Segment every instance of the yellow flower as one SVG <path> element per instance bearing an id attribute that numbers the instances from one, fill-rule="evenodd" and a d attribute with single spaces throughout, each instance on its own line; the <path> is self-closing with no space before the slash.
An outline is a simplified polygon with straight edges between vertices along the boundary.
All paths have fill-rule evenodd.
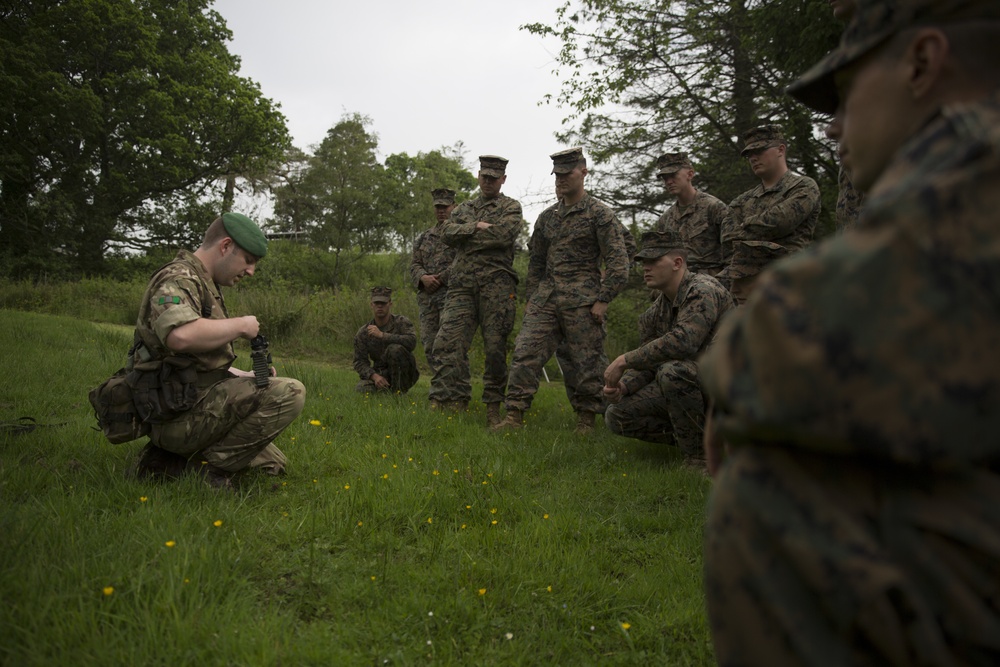
<path id="1" fill-rule="evenodd" d="M 363 522 L 359 520 L 357 523 L 357 526 L 361 527 L 363 524 Z"/>
<path id="2" fill-rule="evenodd" d="M 384 459 L 387 458 L 387 454 L 385 453 L 384 453 L 380 456 Z"/>
<path id="3" fill-rule="evenodd" d="M 350 489 L 350 485 L 349 484 L 345 484 L 343 488 L 346 490 L 348 490 Z"/>
<path id="4" fill-rule="evenodd" d="M 382 478 L 384 479 L 388 479 L 388 474 L 383 474 Z"/>
<path id="5" fill-rule="evenodd" d="M 466 509 L 471 509 L 471 505 L 466 505 L 466 507 L 465 505 Z"/>
<path id="6" fill-rule="evenodd" d="M 432 475 L 437 476 L 440 474 L 438 470 L 433 470 Z"/>
<path id="7" fill-rule="evenodd" d="M 459 471 L 458 469 L 454 469 L 453 472 L 453 473 L 457 474 Z"/>
<path id="8" fill-rule="evenodd" d="M 627 631 L 632 626 L 628 623 L 626 622 L 622 622 L 621 625 L 622 629 Z"/>
<path id="9" fill-rule="evenodd" d="M 546 520 L 549 519 L 549 515 L 548 514 L 544 514 L 542 518 Z"/>
<path id="10" fill-rule="evenodd" d="M 165 546 L 169 548 L 171 548 L 175 546 L 176 542 L 174 540 L 170 540 L 165 542 Z"/>
<path id="11" fill-rule="evenodd" d="M 433 518 L 428 516 L 427 523 L 431 524 L 433 522 Z"/>
<path id="12" fill-rule="evenodd" d="M 466 528 L 466 524 L 462 524 L 460 528 L 460 529 L 464 529 Z"/>
<path id="13" fill-rule="evenodd" d="M 497 509 L 495 508 L 491 508 L 490 512 L 492 513 L 490 514 L 495 514 L 497 513 Z"/>
<path id="14" fill-rule="evenodd" d="M 374 575 L 373 574 L 370 578 L 372 582 L 376 581 L 376 576 Z"/>
<path id="15" fill-rule="evenodd" d="M 309 424 L 315 426 L 320 426 L 321 424 L 320 420 L 314 419 L 312 420 L 310 420 Z"/>
<path id="16" fill-rule="evenodd" d="M 144 503 L 146 502 L 148 498 L 145 496 L 141 496 L 139 501 Z"/>
<path id="17" fill-rule="evenodd" d="M 492 520 L 491 525 L 497 525 L 498 521 L 496 520 Z"/>
<path id="18" fill-rule="evenodd" d="M 223 525 L 223 521 L 221 520 L 217 520 L 212 524 L 216 527 L 220 527 Z"/>
<path id="19" fill-rule="evenodd" d="M 389 435 L 384 436 L 387 438 L 385 439 L 389 439 L 391 436 Z"/>
<path id="20" fill-rule="evenodd" d="M 103 593 L 105 596 L 109 596 L 113 594 L 114 593 L 114 589 L 112 586 L 108 586 L 103 588 Z"/>
<path id="21" fill-rule="evenodd" d="M 478 590 L 478 594 L 481 596 L 485 595 L 487 591 L 487 589 L 486 588 L 482 588 Z"/>
<path id="22" fill-rule="evenodd" d="M 552 592 L 552 587 L 553 586 L 549 585 L 546 590 L 550 593 Z"/>

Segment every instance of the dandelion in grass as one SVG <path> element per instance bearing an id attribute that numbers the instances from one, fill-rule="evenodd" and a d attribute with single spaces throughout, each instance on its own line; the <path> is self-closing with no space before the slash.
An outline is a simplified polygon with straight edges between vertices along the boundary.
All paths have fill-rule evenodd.
<path id="1" fill-rule="evenodd" d="M 548 520 L 549 518 L 549 514 L 545 513 L 547 514 L 543 514 L 543 518 L 544 520 Z"/>
<path id="2" fill-rule="evenodd" d="M 491 508 L 490 513 L 492 514 L 496 514 L 498 510 L 496 509 L 498 508 Z"/>
<path id="3" fill-rule="evenodd" d="M 387 438 L 385 439 L 389 439 L 392 437 L 389 435 L 384 436 Z"/>
<path id="4" fill-rule="evenodd" d="M 509 632 L 506 632 L 504 636 L 507 641 L 512 640 L 514 636 L 513 633 Z"/>
<path id="5" fill-rule="evenodd" d="M 170 540 L 165 542 L 165 546 L 168 548 L 173 548 L 176 544 L 175 540 Z"/>
<path id="6" fill-rule="evenodd" d="M 309 424 L 315 426 L 321 426 L 321 421 L 316 419 L 309 420 Z"/>
<path id="7" fill-rule="evenodd" d="M 314 478 L 313 480 L 312 480 L 314 484 L 319 482 L 318 481 L 318 480 Z"/>
<path id="8" fill-rule="evenodd" d="M 343 490 L 349 490 L 351 488 L 349 484 L 345 484 L 343 488 L 345 489 Z"/>
<path id="9" fill-rule="evenodd" d="M 381 458 L 385 459 L 387 458 L 387 454 L 386 453 L 382 453 L 381 456 Z"/>
<path id="10" fill-rule="evenodd" d="M 471 505 L 466 505 L 465 508 L 467 509 L 471 509 Z"/>
<path id="11" fill-rule="evenodd" d="M 482 589 L 478 589 L 478 595 L 483 596 L 487 593 L 487 589 L 485 588 L 480 588 Z"/>
<path id="12" fill-rule="evenodd" d="M 440 475 L 439 471 L 437 470 L 433 470 L 432 475 L 436 476 Z"/>
<path id="13" fill-rule="evenodd" d="M 144 503 L 147 502 L 148 498 L 145 496 L 141 496 L 140 498 L 140 502 Z"/>
<path id="14" fill-rule="evenodd" d="M 185 578 L 183 581 L 184 584 L 188 584 L 190 583 L 190 579 L 189 578 Z"/>
<path id="15" fill-rule="evenodd" d="M 621 624 L 621 628 L 626 631 L 630 629 L 631 625 L 630 623 L 626 622 L 622 622 Z"/>
<path id="16" fill-rule="evenodd" d="M 110 586 L 105 586 L 102 591 L 104 596 L 111 596 L 114 592 L 114 587 Z"/>
<path id="17" fill-rule="evenodd" d="M 357 526 L 360 527 L 363 525 L 363 522 L 359 520 L 357 523 Z"/>
<path id="18" fill-rule="evenodd" d="M 494 526 L 498 524 L 498 521 L 494 519 L 494 520 L 491 521 L 491 525 L 495 525 Z"/>
<path id="19" fill-rule="evenodd" d="M 221 520 L 217 520 L 212 524 L 216 527 L 220 527 L 223 525 L 223 521 Z"/>
<path id="20" fill-rule="evenodd" d="M 546 591 L 550 593 L 552 592 L 552 587 L 550 584 L 548 587 L 547 585 Z"/>
<path id="21" fill-rule="evenodd" d="M 429 524 L 433 523 L 433 517 L 428 517 L 427 519 L 427 523 Z"/>
<path id="22" fill-rule="evenodd" d="M 387 474 L 383 474 L 382 479 L 388 479 L 389 477 L 389 475 Z"/>
<path id="23" fill-rule="evenodd" d="M 454 469 L 453 472 L 453 473 L 457 474 L 459 471 L 458 469 Z"/>
<path id="24" fill-rule="evenodd" d="M 376 576 L 374 575 L 373 574 L 370 578 L 370 579 L 372 582 L 376 581 Z"/>
<path id="25" fill-rule="evenodd" d="M 464 529 L 468 526 L 466 524 L 462 524 L 460 528 L 460 529 Z"/>
<path id="26" fill-rule="evenodd" d="M 393 464 L 392 467 L 393 469 L 397 469 L 398 468 L 397 464 Z"/>

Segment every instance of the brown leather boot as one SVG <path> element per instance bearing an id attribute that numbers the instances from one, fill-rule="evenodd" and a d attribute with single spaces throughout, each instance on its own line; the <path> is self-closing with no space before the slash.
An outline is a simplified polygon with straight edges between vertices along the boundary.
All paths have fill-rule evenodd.
<path id="1" fill-rule="evenodd" d="M 506 418 L 489 428 L 492 432 L 501 432 L 507 430 L 511 430 L 518 429 L 523 427 L 523 414 L 521 410 L 513 409 L 507 409 Z"/>
<path id="2" fill-rule="evenodd" d="M 500 411 L 500 402 L 492 402 L 487 404 L 487 427 L 491 428 L 497 425 L 501 422 Z"/>
<path id="3" fill-rule="evenodd" d="M 574 433 L 578 435 L 587 435 L 593 432 L 595 425 L 595 412 L 582 411 L 582 412 L 577 413 L 577 424 Z"/>

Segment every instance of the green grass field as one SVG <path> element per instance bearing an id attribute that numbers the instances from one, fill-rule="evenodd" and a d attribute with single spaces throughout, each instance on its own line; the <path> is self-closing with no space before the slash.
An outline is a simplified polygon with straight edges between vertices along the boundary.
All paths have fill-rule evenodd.
<path id="1" fill-rule="evenodd" d="M 600 428 L 592 437 L 573 437 L 574 417 L 559 384 L 543 385 L 522 432 L 500 436 L 487 434 L 482 404 L 455 416 L 426 411 L 427 378 L 405 397 L 364 397 L 354 393 L 355 374 L 329 364 L 289 359 L 272 347 L 278 373 L 299 378 L 310 392 L 303 415 L 276 441 L 291 460 L 287 475 L 277 480 L 248 474 L 235 494 L 215 493 L 192 478 L 164 484 L 131 481 L 124 475 L 142 442 L 111 446 L 96 430 L 86 393 L 122 365 L 131 330 L 64 317 L 0 309 L 0 341 L 4 361 L 0 379 L 0 593 L 0 662 L 6 665 L 589 665 L 701 665 L 713 663 L 702 594 L 701 541 L 708 480 L 679 466 L 679 455 L 652 445 L 615 437 Z M 16 430 L 20 416 L 38 420 L 34 430 Z M 249 368 L 245 350 L 236 365 Z"/>

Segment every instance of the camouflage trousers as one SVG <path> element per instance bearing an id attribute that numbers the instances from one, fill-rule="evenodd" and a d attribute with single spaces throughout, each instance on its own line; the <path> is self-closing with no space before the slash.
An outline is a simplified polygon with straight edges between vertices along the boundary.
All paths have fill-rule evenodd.
<path id="1" fill-rule="evenodd" d="M 513 326 L 516 309 L 516 283 L 513 277 L 502 274 L 491 282 L 480 286 L 450 286 L 438 333 L 434 345 L 434 353 L 440 365 L 431 382 L 431 391 L 442 401 L 468 401 L 471 397 L 471 388 L 468 355 L 476 329 L 480 329 L 484 341 L 485 363 L 482 400 L 486 403 L 503 402 L 507 384 L 507 341 Z"/>
<path id="2" fill-rule="evenodd" d="M 440 327 L 441 314 L 447 297 L 447 291 L 442 288 L 430 296 L 423 291 L 418 292 L 417 298 L 419 311 L 420 334 L 424 351 L 433 378 L 438 372 L 439 364 L 434 353 L 434 343 Z M 432 400 L 442 400 L 432 383 L 428 398 Z"/>
<path id="3" fill-rule="evenodd" d="M 286 457 L 272 442 L 302 411 L 305 399 L 305 388 L 297 379 L 272 377 L 267 387 L 257 388 L 253 378 L 234 377 L 217 383 L 209 388 L 194 407 L 171 421 L 153 426 L 150 436 L 153 445 L 191 459 L 198 458 L 229 473 L 249 467 L 261 468 L 272 474 L 281 473 L 287 462 Z"/>
<path id="4" fill-rule="evenodd" d="M 556 349 L 555 356 L 561 372 L 567 397 L 571 405 L 575 405 L 581 375 L 575 367 L 570 355 L 570 347 L 566 340 L 561 340 Z M 602 346 L 601 355 L 597 367 L 599 376 L 602 376 L 609 363 Z M 606 404 L 603 400 L 603 391 L 602 393 L 602 402 L 597 412 L 603 415 L 606 409 Z"/>
<path id="5" fill-rule="evenodd" d="M 740 447 L 733 448 L 715 480 L 709 505 L 704 552 L 706 598 L 718 665 L 725 667 L 745 665 L 1000 665 L 1000 475 L 984 466 L 934 471 L 777 447 Z"/>
<path id="6" fill-rule="evenodd" d="M 607 365 L 604 350 L 604 327 L 592 317 L 589 305 L 573 308 L 559 308 L 550 302 L 541 304 L 529 301 L 515 345 L 508 384 L 507 409 L 528 410 L 537 391 L 543 366 L 552 356 L 561 342 L 565 341 L 572 374 L 572 394 L 567 383 L 567 394 L 575 412 L 601 412 L 603 407 L 603 383 L 602 374 Z"/>
<path id="7" fill-rule="evenodd" d="M 383 358 L 374 366 L 375 372 L 387 379 L 390 385 L 387 389 L 381 390 L 377 389 L 373 380 L 360 380 L 355 387 L 355 391 L 362 393 L 375 393 L 379 391 L 406 393 L 417 381 L 419 377 L 419 372 L 414 354 L 401 345 L 395 344 L 386 346 Z"/>
<path id="8" fill-rule="evenodd" d="M 657 371 L 655 380 L 632 394 L 626 395 L 620 402 L 608 405 L 605 415 L 605 424 L 610 431 L 619 435 L 656 443 L 676 444 L 687 458 L 704 459 L 703 438 L 705 414 L 705 403 L 697 377 L 697 364 L 693 361 L 671 361 L 661 365 Z"/>

